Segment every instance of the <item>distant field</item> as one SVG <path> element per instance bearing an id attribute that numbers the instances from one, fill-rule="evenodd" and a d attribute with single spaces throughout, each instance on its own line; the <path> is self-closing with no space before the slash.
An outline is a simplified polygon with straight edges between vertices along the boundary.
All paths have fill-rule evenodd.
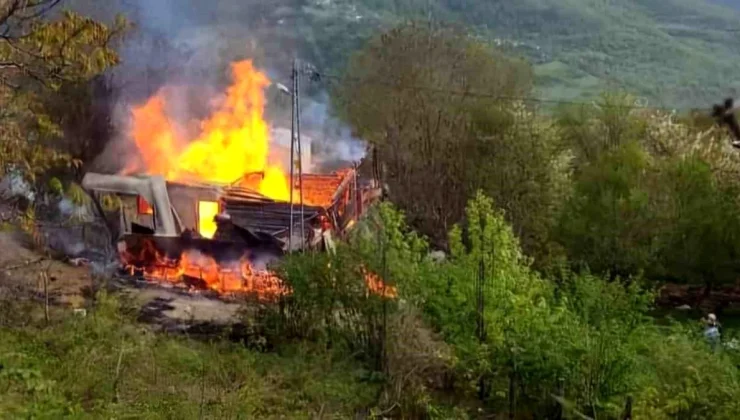
<path id="1" fill-rule="evenodd" d="M 740 80 L 737 76 L 740 59 L 740 31 L 740 12 L 707 1 L 687 0 L 626 0 L 605 2 L 596 0 L 564 0 L 556 2 L 540 0 L 508 0 L 493 2 L 486 0 L 432 0 L 432 15 L 438 19 L 465 23 L 483 38 L 516 41 L 518 45 L 509 47 L 514 51 L 529 58 L 535 65 L 539 93 L 547 98 L 560 99 L 590 98 L 604 89 L 622 89 L 648 98 L 651 105 L 680 108 L 707 107 L 727 95 L 735 95 L 740 89 Z M 339 0 L 328 2 L 335 11 L 352 4 L 363 18 L 356 25 L 378 25 L 383 21 L 425 16 L 427 2 L 404 2 L 404 7 L 391 0 Z M 322 28 L 314 27 L 314 31 L 322 32 Z"/>

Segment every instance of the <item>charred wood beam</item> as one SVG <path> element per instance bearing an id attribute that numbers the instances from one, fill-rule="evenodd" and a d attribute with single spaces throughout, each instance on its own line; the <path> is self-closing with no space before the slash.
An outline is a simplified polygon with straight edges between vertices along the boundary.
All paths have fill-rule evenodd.
<path id="1" fill-rule="evenodd" d="M 343 195 L 348 185 L 350 185 L 354 178 L 354 169 L 353 171 L 348 172 L 333 195 L 331 202 L 334 203 Z"/>

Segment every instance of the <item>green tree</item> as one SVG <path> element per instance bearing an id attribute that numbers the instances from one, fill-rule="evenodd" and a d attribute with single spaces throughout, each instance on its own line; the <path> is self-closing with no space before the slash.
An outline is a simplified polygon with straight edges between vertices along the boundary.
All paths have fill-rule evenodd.
<path id="1" fill-rule="evenodd" d="M 648 320 L 646 314 L 653 297 L 635 284 L 626 288 L 619 283 L 609 283 L 597 276 L 565 273 L 559 290 L 532 270 L 511 228 L 489 198 L 479 194 L 467 207 L 465 223 L 451 231 L 452 258 L 438 269 L 424 277 L 423 306 L 429 319 L 442 333 L 446 341 L 454 346 L 461 387 L 470 392 L 482 382 L 487 384 L 484 397 L 499 410 L 513 401 L 510 392 L 514 389 L 517 412 L 540 418 L 546 417 L 553 403 L 550 396 L 561 384 L 576 409 L 599 417 L 619 412 L 623 398 L 636 387 L 637 351 Z M 479 323 L 482 318 L 485 333 L 481 337 Z"/>
<path id="2" fill-rule="evenodd" d="M 555 119 L 563 145 L 571 151 L 573 156 L 572 164 L 576 172 L 583 166 L 599 160 L 603 154 L 619 148 L 627 143 L 634 142 L 641 142 L 647 134 L 647 123 L 637 112 L 633 105 L 633 98 L 629 95 L 622 93 L 604 93 L 595 104 L 569 105 L 559 108 L 555 114 Z"/>
<path id="3" fill-rule="evenodd" d="M 471 111 L 474 137 L 469 155 L 479 157 L 466 167 L 465 180 L 494 200 L 497 206 L 503 210 L 507 221 L 511 224 L 524 252 L 533 258 L 536 269 L 545 269 L 560 255 L 560 251 L 550 237 L 553 226 L 567 193 L 570 182 L 567 176 L 567 154 L 562 145 L 557 131 L 547 117 L 540 116 L 520 102 L 512 105 L 505 124 L 501 124 L 501 113 L 492 108 L 480 108 Z"/>
<path id="4" fill-rule="evenodd" d="M 374 146 L 382 163 L 390 197 L 409 217 L 409 222 L 439 245 L 445 245 L 447 231 L 463 217 L 466 200 L 480 189 L 496 199 L 514 225 L 528 251 L 537 248 L 546 235 L 555 192 L 553 170 L 560 161 L 553 139 L 555 133 L 516 99 L 529 93 L 532 85 L 532 70 L 525 62 L 509 57 L 455 28 L 412 23 L 401 25 L 373 39 L 351 59 L 344 79 L 336 91 L 335 99 L 342 115 L 359 135 Z"/>
<path id="5" fill-rule="evenodd" d="M 709 164 L 696 157 L 689 156 L 669 163 L 665 173 L 665 182 L 669 190 L 669 199 L 666 211 L 671 219 L 671 228 L 663 232 L 662 258 L 666 276 L 673 281 L 705 284 L 707 295 L 711 290 L 712 286 L 723 283 L 734 283 L 740 270 L 738 241 L 740 240 L 740 211 L 737 200 L 740 191 L 735 183 L 729 183 L 715 177 Z"/>
<path id="6" fill-rule="evenodd" d="M 30 179 L 53 166 L 70 162 L 70 156 L 54 148 L 54 141 L 59 139 L 61 131 L 45 109 L 43 97 L 54 94 L 67 84 L 83 82 L 118 62 L 119 58 L 113 48 L 113 40 L 127 25 L 123 18 L 118 18 L 112 27 L 71 12 L 64 12 L 51 18 L 60 4 L 60 0 L 9 0 L 0 4 L 0 28 L 2 35 L 0 42 L 0 95 L 5 105 L 0 115 L 0 162 L 4 170 L 17 170 Z"/>
<path id="7" fill-rule="evenodd" d="M 639 273 L 654 262 L 657 251 L 658 234 L 663 226 L 661 222 L 662 216 L 656 212 L 652 201 L 655 197 L 651 195 L 656 178 L 650 168 L 649 158 L 639 145 L 633 142 L 625 144 L 608 152 L 601 153 L 594 161 L 582 166 L 574 181 L 573 193 L 563 208 L 555 235 L 567 251 L 572 263 L 588 267 L 596 273 L 609 273 L 613 276 L 628 277 Z"/>
<path id="8" fill-rule="evenodd" d="M 735 263 L 740 212 L 737 201 L 740 161 L 737 154 L 730 152 L 727 138 L 715 129 L 691 118 L 677 120 L 672 114 L 640 113 L 631 107 L 629 98 L 621 96 L 608 96 L 597 108 L 591 106 L 565 110 L 558 117 L 562 138 L 572 151 L 573 185 L 572 192 L 563 209 L 553 237 L 565 248 L 572 263 L 587 267 L 598 273 L 610 272 L 614 276 L 627 277 L 643 272 L 651 279 L 706 284 L 708 293 L 714 284 L 733 282 L 740 267 Z"/>

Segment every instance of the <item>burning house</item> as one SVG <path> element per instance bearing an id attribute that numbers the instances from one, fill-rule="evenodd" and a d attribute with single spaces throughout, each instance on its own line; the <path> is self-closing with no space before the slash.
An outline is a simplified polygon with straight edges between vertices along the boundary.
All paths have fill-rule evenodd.
<path id="1" fill-rule="evenodd" d="M 232 64 L 233 82 L 208 119 L 199 122 L 197 134 L 188 136 L 167 114 L 166 92 L 161 92 L 133 110 L 130 136 L 135 143 L 142 163 L 128 166 L 118 175 L 87 173 L 82 187 L 97 194 L 113 194 L 120 198 L 118 210 L 109 216 L 111 224 L 117 226 L 120 256 L 125 268 L 133 274 L 150 280 L 226 292 L 253 292 L 265 296 L 281 292 L 280 284 L 267 268 L 268 263 L 293 250 L 324 250 L 332 248 L 333 240 L 344 234 L 372 202 L 380 196 L 377 181 L 359 176 L 367 162 L 328 174 L 303 174 L 289 177 L 280 161 L 271 156 L 271 131 L 263 117 L 265 88 L 270 81 L 247 61 Z"/>
<path id="2" fill-rule="evenodd" d="M 179 283 L 186 277 L 197 287 L 205 287 L 221 291 L 276 291 L 266 270 L 266 264 L 280 257 L 288 250 L 325 250 L 332 247 L 333 240 L 342 236 L 379 194 L 374 182 L 360 179 L 356 168 L 325 175 L 309 174 L 302 176 L 303 194 L 310 204 L 291 203 L 268 198 L 256 192 L 239 186 L 170 182 L 157 175 L 124 176 L 88 173 L 83 180 L 83 187 L 97 193 L 115 194 L 122 201 L 114 217 L 120 239 L 119 248 L 124 264 L 132 271 L 150 279 Z M 261 281 L 266 284 L 255 284 L 254 280 Z"/>

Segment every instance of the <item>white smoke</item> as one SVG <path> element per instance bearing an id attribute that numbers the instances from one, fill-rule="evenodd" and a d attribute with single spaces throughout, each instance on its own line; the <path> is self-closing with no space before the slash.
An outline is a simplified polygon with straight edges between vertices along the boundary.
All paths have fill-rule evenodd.
<path id="1" fill-rule="evenodd" d="M 254 270 L 259 271 L 268 271 L 270 265 L 278 261 L 279 261 L 280 257 L 272 254 L 266 253 L 260 253 L 258 254 L 254 254 L 250 256 L 250 262 Z"/>
<path id="2" fill-rule="evenodd" d="M 349 127 L 338 119 L 332 116 L 330 112 L 328 95 L 324 92 L 317 100 L 309 100 L 302 110 L 302 116 L 308 123 L 308 128 L 315 132 L 314 150 L 317 155 L 314 163 L 318 165 L 340 162 L 346 163 L 358 161 L 364 157 L 366 149 L 365 142 L 353 136 Z"/>

